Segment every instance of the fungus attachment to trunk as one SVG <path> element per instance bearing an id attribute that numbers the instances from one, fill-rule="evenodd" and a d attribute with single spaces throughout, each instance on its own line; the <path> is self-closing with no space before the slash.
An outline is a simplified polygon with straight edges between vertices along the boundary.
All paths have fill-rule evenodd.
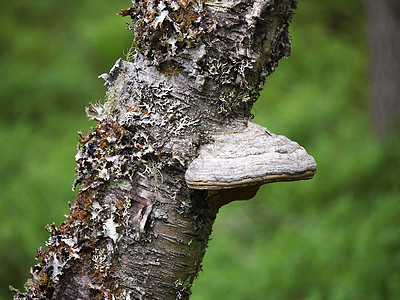
<path id="1" fill-rule="evenodd" d="M 313 157 L 309 155 L 303 147 L 284 136 L 274 134 L 262 126 L 249 122 L 247 127 L 238 131 L 215 134 L 212 142 L 201 146 L 198 156 L 190 163 L 185 175 L 185 179 L 188 186 L 193 189 L 204 190 L 210 190 L 208 200 L 212 206 L 219 207 L 235 200 L 246 200 L 252 198 L 262 184 L 274 182 L 312 179 L 316 171 L 316 163 Z"/>

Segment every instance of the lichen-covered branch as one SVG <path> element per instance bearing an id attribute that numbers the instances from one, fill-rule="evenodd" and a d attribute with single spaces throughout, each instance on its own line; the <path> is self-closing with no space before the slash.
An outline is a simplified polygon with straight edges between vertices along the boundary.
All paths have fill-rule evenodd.
<path id="1" fill-rule="evenodd" d="M 108 89 L 106 102 L 93 104 L 87 109 L 88 117 L 98 123 L 89 132 L 80 133 L 78 149 L 75 187 L 80 188 L 66 221 L 59 226 L 51 225 L 47 228 L 51 235 L 44 250 L 38 250 L 39 262 L 31 271 L 33 277 L 26 283 L 26 292 L 16 292 L 15 299 L 187 299 L 194 279 L 201 268 L 201 263 L 217 210 L 207 203 L 208 191 L 193 190 L 187 186 L 184 176 L 189 163 L 196 157 L 200 146 L 211 141 L 214 133 L 221 131 L 235 131 L 245 128 L 250 118 L 250 111 L 267 76 L 274 71 L 280 58 L 290 55 L 288 27 L 296 4 L 295 0 L 209 0 L 132 0 L 132 6 L 120 13 L 132 20 L 128 28 L 134 31 L 136 47 L 126 61 L 119 59 L 109 74 L 101 75 Z"/>

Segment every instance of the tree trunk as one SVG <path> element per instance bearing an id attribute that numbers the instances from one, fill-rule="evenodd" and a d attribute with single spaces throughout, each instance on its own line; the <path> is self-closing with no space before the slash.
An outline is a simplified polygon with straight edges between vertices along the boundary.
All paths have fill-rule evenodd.
<path id="1" fill-rule="evenodd" d="M 191 1 L 155 1 L 133 0 L 134 7 L 120 13 L 133 19 L 137 53 L 128 56 L 127 62 L 119 59 L 109 74 L 103 74 L 108 90 L 105 105 L 93 104 L 87 109 L 88 116 L 99 123 L 90 131 L 80 135 L 77 156 L 76 183 L 80 188 L 66 221 L 57 227 L 53 224 L 47 228 L 51 235 L 46 245 L 48 250 L 38 250 L 39 263 L 31 271 L 33 278 L 27 282 L 25 293 L 16 291 L 15 299 L 187 299 L 194 279 L 199 272 L 213 223 L 218 209 L 210 206 L 206 200 L 208 191 L 188 189 L 184 177 L 188 163 L 196 157 L 199 146 L 210 141 L 213 133 L 223 131 L 227 132 L 245 127 L 250 118 L 250 111 L 267 76 L 276 68 L 279 59 L 290 54 L 288 27 L 296 3 L 292 0 L 259 1 L 249 0 Z"/>
<path id="2" fill-rule="evenodd" d="M 399 124 L 400 110 L 400 6 L 400 1 L 396 0 L 368 0 L 369 24 L 369 34 L 371 57 L 372 116 L 374 129 L 375 133 L 380 136 L 388 136 L 394 133 Z"/>

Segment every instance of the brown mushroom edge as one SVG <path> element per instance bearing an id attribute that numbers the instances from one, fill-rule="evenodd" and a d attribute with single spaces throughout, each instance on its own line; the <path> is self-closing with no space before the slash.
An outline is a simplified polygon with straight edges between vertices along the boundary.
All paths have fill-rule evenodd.
<path id="1" fill-rule="evenodd" d="M 261 185 L 269 183 L 280 182 L 286 182 L 312 179 L 317 171 L 313 170 L 299 174 L 283 176 L 281 174 L 277 175 L 271 175 L 260 178 L 256 180 L 252 179 L 243 180 L 229 183 L 220 183 L 218 186 L 214 183 L 196 183 L 186 182 L 189 188 L 200 190 L 208 190 L 208 195 L 206 199 L 210 206 L 215 208 L 219 208 L 234 201 L 249 200 L 255 196 Z"/>

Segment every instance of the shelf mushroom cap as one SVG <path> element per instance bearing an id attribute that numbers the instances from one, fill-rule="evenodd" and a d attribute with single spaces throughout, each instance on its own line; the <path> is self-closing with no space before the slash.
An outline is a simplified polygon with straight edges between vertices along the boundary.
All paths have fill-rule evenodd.
<path id="1" fill-rule="evenodd" d="M 234 133 L 224 133 L 213 136 L 214 141 L 201 146 L 198 157 L 190 163 L 185 174 L 185 179 L 188 186 L 193 189 L 208 190 L 221 190 L 262 184 L 271 182 L 303 180 L 312 178 L 316 171 L 316 163 L 313 157 L 309 155 L 303 147 L 284 136 L 274 134 L 262 126 L 249 122 L 247 127 L 242 131 Z"/>

